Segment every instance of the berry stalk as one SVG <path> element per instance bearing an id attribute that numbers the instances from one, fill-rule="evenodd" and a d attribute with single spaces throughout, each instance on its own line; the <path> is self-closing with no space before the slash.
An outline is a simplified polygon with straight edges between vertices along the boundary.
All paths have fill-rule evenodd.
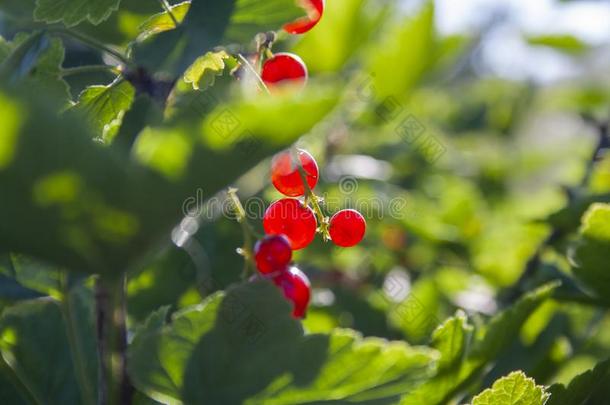
<path id="1" fill-rule="evenodd" d="M 255 236 L 255 233 L 248 222 L 245 210 L 237 194 L 237 188 L 229 188 L 227 193 L 231 200 L 237 217 L 236 220 L 241 225 L 243 234 L 244 244 L 241 248 L 238 249 L 238 253 L 244 257 L 244 267 L 242 277 L 246 278 L 249 272 L 251 262 L 254 258 L 253 247 L 253 240 Z"/>
<path id="2" fill-rule="evenodd" d="M 305 190 L 305 206 L 309 201 L 318 220 L 319 226 L 318 232 L 322 234 L 325 241 L 329 241 L 330 237 L 328 231 L 329 218 L 325 216 L 319 204 L 319 198 L 312 190 L 307 181 L 307 175 L 300 159 L 299 158 L 297 149 L 293 147 L 291 150 L 291 154 L 293 162 L 296 166 L 304 186 Z"/>

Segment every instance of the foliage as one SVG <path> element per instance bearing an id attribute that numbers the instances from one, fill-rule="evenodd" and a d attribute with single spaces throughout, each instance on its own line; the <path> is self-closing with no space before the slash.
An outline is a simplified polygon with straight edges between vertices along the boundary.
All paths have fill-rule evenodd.
<path id="1" fill-rule="evenodd" d="M 406 10 L 395 0 L 328 0 L 321 23 L 304 35 L 290 36 L 280 28 L 305 13 L 295 0 L 197 0 L 175 3 L 134 0 L 11 0 L 0 3 L 0 402 L 14 404 L 220 404 L 517 404 L 522 405 L 599 404 L 608 397 L 610 321 L 606 313 L 610 300 L 610 166 L 608 129 L 610 86 L 581 60 L 599 51 L 581 38 L 560 34 L 523 35 L 525 47 L 579 59 L 587 78 L 541 86 L 528 81 L 481 75 L 480 50 L 488 32 L 446 36 L 435 28 L 437 8 L 431 0 Z M 308 249 L 294 252 L 294 261 L 311 278 L 314 298 L 306 320 L 293 320 L 289 303 L 268 280 L 251 280 L 248 256 L 251 235 L 260 235 L 262 212 L 277 195 L 267 181 L 271 155 L 294 145 L 311 150 L 320 165 L 321 181 L 315 189 L 328 213 L 355 207 L 368 219 L 364 243 L 347 251 L 317 239 Z M 261 63 L 273 50 L 299 53 L 310 70 L 306 88 L 267 88 L 258 75 Z M 237 187 L 247 218 L 242 215 L 227 189 Z"/>

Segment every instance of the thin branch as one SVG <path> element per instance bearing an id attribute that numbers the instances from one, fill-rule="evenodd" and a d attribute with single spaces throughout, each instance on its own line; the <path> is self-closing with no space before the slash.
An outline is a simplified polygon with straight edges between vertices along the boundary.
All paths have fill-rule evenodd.
<path id="1" fill-rule="evenodd" d="M 99 363 L 98 386 L 98 405 L 116 405 L 131 404 L 134 390 L 127 374 L 127 358 L 126 354 L 127 344 L 125 301 L 126 276 L 122 275 L 117 279 L 107 279 L 101 276 L 96 280 L 95 293 L 97 328 L 97 342 Z"/>
<path id="2" fill-rule="evenodd" d="M 319 200 L 307 182 L 307 175 L 298 154 L 297 147 L 292 147 L 291 152 L 292 162 L 297 168 L 306 192 L 306 201 L 310 201 L 317 217 L 320 225 L 318 231 L 322 234 L 325 241 L 330 239 L 328 232 L 328 217 L 323 212 L 319 204 Z"/>
<path id="3" fill-rule="evenodd" d="M 254 76 L 259 87 L 263 90 L 268 94 L 270 94 L 268 87 L 266 85 L 256 70 L 248 60 L 241 54 L 237 54 L 238 59 L 242 62 L 243 66 Z"/>
<path id="4" fill-rule="evenodd" d="M 63 77 L 91 73 L 108 72 L 120 75 L 121 71 L 118 67 L 109 65 L 87 65 L 85 66 L 81 66 L 66 68 L 61 71 L 60 74 Z"/>
<path id="5" fill-rule="evenodd" d="M 128 66 L 133 67 L 134 66 L 133 62 L 129 60 L 126 56 L 119 52 L 109 47 L 102 43 L 97 40 L 75 31 L 67 28 L 61 27 L 49 27 L 47 31 L 52 32 L 72 38 L 90 46 L 91 47 L 107 53 L 113 56 L 124 64 Z"/>
<path id="6" fill-rule="evenodd" d="M 60 282 L 63 296 L 61 302 L 62 314 L 64 318 L 65 325 L 74 366 L 76 371 L 76 377 L 81 389 L 81 394 L 84 404 L 95 405 L 95 396 L 93 388 L 86 372 L 85 351 L 78 336 L 76 325 L 76 321 L 73 309 L 72 299 L 70 295 L 68 275 L 66 271 L 62 271 L 60 275 Z"/>
<path id="7" fill-rule="evenodd" d="M 229 188 L 227 192 L 232 202 L 236 212 L 237 217 L 237 221 L 241 226 L 244 240 L 244 244 L 239 253 L 244 257 L 244 267 L 242 277 L 247 277 L 251 261 L 254 257 L 253 248 L 253 240 L 255 237 L 255 233 L 249 224 L 245 210 L 237 194 L 237 189 L 233 188 Z"/>

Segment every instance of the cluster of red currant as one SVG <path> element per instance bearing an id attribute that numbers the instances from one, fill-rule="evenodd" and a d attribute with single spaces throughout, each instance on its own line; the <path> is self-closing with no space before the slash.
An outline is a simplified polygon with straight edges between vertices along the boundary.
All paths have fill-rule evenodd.
<path id="1" fill-rule="evenodd" d="M 304 317 L 310 298 L 310 284 L 306 275 L 297 268 L 290 265 L 293 250 L 303 249 L 312 242 L 317 232 L 322 233 L 324 240 L 330 240 L 340 247 L 350 247 L 356 245 L 363 239 L 366 229 L 366 221 L 360 213 L 352 209 L 340 210 L 329 219 L 323 214 L 319 204 L 319 199 L 312 190 L 318 182 L 319 170 L 315 159 L 307 152 L 302 149 L 294 152 L 288 151 L 281 152 L 273 158 L 271 172 L 272 183 L 278 191 L 288 197 L 276 201 L 269 206 L 264 215 L 263 226 L 267 236 L 258 241 L 254 249 L 254 256 L 257 268 L 261 275 L 271 278 L 282 290 L 284 294 L 293 304 L 293 315 L 298 318 Z M 304 197 L 303 202 L 297 197 Z"/>
<path id="2" fill-rule="evenodd" d="M 288 82 L 297 83 L 305 83 L 308 77 L 308 71 L 306 66 L 302 59 L 297 55 L 290 53 L 277 53 L 266 60 L 262 67 L 261 76 L 264 83 L 268 86 L 273 86 L 279 83 L 284 83 Z M 307 12 L 307 16 L 285 25 L 284 30 L 291 34 L 302 34 L 307 32 L 313 28 L 321 19 L 325 8 L 325 0 L 301 0 L 301 4 Z"/>

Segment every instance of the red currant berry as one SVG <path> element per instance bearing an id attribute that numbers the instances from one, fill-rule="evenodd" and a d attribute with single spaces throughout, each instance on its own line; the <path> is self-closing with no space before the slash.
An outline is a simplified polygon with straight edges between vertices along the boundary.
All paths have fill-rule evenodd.
<path id="1" fill-rule="evenodd" d="M 281 234 L 287 237 L 293 250 L 298 250 L 307 246 L 313 241 L 317 227 L 317 222 L 314 213 L 311 208 L 302 204 L 299 200 L 287 198 L 276 201 L 270 205 L 264 214 L 263 223 L 264 229 L 266 234 Z"/>
<path id="2" fill-rule="evenodd" d="M 366 229 L 366 222 L 363 216 L 358 211 L 351 209 L 345 209 L 347 210 L 342 210 L 333 215 L 329 223 L 329 233 L 332 240 L 336 245 L 343 247 L 351 247 L 359 243 L 363 239 Z"/>
<path id="3" fill-rule="evenodd" d="M 275 277 L 273 280 L 276 285 L 281 288 L 285 297 L 293 303 L 293 311 L 292 313 L 295 318 L 304 318 L 305 316 L 310 299 L 310 283 L 306 275 L 296 267 L 290 267 L 288 270 Z"/>
<path id="4" fill-rule="evenodd" d="M 261 77 L 264 82 L 268 85 L 275 85 L 281 82 L 305 83 L 308 77 L 308 72 L 305 64 L 300 57 L 294 54 L 286 53 L 278 53 L 265 62 L 262 68 Z"/>
<path id="5" fill-rule="evenodd" d="M 299 168 L 294 160 L 290 151 L 285 151 L 278 154 L 273 158 L 271 166 L 271 173 L 272 183 L 279 192 L 287 196 L 294 197 L 305 195 L 305 189 Z M 312 189 L 316 186 L 319 176 L 319 171 L 318 166 L 315 160 L 308 152 L 299 149 L 297 152 L 300 162 L 305 172 L 308 185 Z"/>
<path id="6" fill-rule="evenodd" d="M 301 0 L 302 7 L 307 11 L 307 16 L 298 19 L 288 24 L 284 25 L 284 30 L 291 34 L 302 34 L 312 29 L 321 19 L 325 8 L 325 0 Z"/>
<path id="7" fill-rule="evenodd" d="M 279 271 L 287 266 L 292 257 L 292 250 L 288 239 L 283 235 L 270 235 L 261 240 L 256 243 L 254 250 L 256 265 L 261 274 L 267 274 Z"/>

